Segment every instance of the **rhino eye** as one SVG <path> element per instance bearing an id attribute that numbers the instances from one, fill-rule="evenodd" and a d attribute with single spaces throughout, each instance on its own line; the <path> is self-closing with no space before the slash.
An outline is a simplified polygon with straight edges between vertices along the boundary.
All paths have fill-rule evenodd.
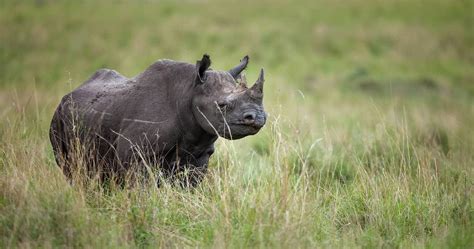
<path id="1" fill-rule="evenodd" d="M 226 102 L 219 102 L 217 103 L 219 108 L 222 109 L 226 108 L 228 105 L 228 103 Z"/>

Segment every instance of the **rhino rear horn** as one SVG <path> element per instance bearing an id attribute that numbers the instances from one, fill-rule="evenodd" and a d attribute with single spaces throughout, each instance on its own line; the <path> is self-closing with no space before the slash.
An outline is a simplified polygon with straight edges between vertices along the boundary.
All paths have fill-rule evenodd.
<path id="1" fill-rule="evenodd" d="M 235 80 L 236 79 L 237 79 L 239 75 L 247 66 L 249 59 L 248 55 L 246 55 L 240 62 L 240 64 L 230 70 L 229 71 L 229 72 Z"/>
<path id="2" fill-rule="evenodd" d="M 259 77 L 258 78 L 254 85 L 250 88 L 251 94 L 256 97 L 263 97 L 263 87 L 265 79 L 264 78 L 264 70 L 263 67 L 260 71 Z"/>
<path id="3" fill-rule="evenodd" d="M 210 67 L 211 63 L 211 62 L 210 58 L 208 54 L 204 54 L 201 60 L 200 60 L 196 62 L 197 78 L 197 82 L 200 83 L 204 83 L 205 79 L 205 71 Z"/>

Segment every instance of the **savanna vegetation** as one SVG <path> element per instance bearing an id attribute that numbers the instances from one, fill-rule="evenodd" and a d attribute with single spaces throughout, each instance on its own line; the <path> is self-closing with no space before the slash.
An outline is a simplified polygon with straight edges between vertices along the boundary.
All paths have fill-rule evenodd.
<path id="1" fill-rule="evenodd" d="M 119 248 L 193 247 L 216 248 L 341 248 L 473 248 L 474 108 L 474 2 L 470 0 L 446 1 L 439 0 L 259 1 L 215 1 L 211 0 L 151 1 L 19 1 L 1 0 L 0 9 L 0 248 L 48 248 L 52 247 Z M 124 187 L 105 187 L 92 180 L 69 183 L 55 163 L 48 137 L 49 122 L 59 99 L 100 68 L 112 68 L 129 77 L 136 75 L 157 59 L 167 58 L 195 63 L 205 53 L 210 53 L 215 69 L 231 68 L 247 53 L 251 59 L 247 73 L 248 82 L 254 81 L 261 66 L 266 70 L 265 97 L 264 101 L 269 117 L 267 124 L 258 135 L 235 141 L 219 140 L 216 151 L 210 162 L 210 173 L 196 189 L 183 189 L 166 185 L 157 188 L 150 180 Z"/>

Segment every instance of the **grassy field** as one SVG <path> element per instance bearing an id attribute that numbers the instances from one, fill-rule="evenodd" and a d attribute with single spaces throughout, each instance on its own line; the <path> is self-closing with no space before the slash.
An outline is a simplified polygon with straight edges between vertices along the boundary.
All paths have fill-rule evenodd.
<path id="1" fill-rule="evenodd" d="M 218 248 L 381 248 L 474 248 L 474 130 L 474 4 L 473 0 L 443 1 L 400 0 L 298 1 L 153 1 L 18 1 L 0 0 L 0 248 L 48 248 L 52 247 L 119 248 L 193 247 Z M 157 189 L 151 182 L 132 187 L 105 190 L 93 183 L 69 185 L 54 161 L 48 137 L 49 122 L 61 97 L 80 84 L 99 68 L 112 68 L 129 77 L 136 75 L 157 59 L 167 58 L 195 63 L 205 53 L 210 53 L 214 69 L 228 69 L 247 53 L 251 59 L 246 78 L 253 82 L 261 66 L 266 69 L 265 105 L 270 120 L 258 135 L 237 141 L 218 140 L 216 152 L 210 162 L 210 172 L 199 188 L 187 190 L 165 186 Z"/>

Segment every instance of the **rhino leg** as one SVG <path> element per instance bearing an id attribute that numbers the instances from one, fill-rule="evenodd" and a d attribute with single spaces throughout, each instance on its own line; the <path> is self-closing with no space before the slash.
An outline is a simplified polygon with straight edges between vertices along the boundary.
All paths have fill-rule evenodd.
<path id="1" fill-rule="evenodd" d="M 195 156 L 181 157 L 183 161 L 177 162 L 175 161 L 164 165 L 168 167 L 163 167 L 164 175 L 173 182 L 183 187 L 188 188 L 192 188 L 198 185 L 204 178 L 208 170 L 208 164 L 210 157 L 214 151 L 214 147 L 215 146 L 211 145 L 202 152 L 199 156 Z"/>
<path id="2" fill-rule="evenodd" d="M 64 129 L 64 123 L 59 112 L 59 107 L 53 117 L 49 133 L 50 139 L 52 146 L 54 155 L 57 165 L 59 165 L 63 172 L 69 180 L 72 176 L 68 165 L 69 157 L 68 148 L 69 140 L 67 134 Z"/>

